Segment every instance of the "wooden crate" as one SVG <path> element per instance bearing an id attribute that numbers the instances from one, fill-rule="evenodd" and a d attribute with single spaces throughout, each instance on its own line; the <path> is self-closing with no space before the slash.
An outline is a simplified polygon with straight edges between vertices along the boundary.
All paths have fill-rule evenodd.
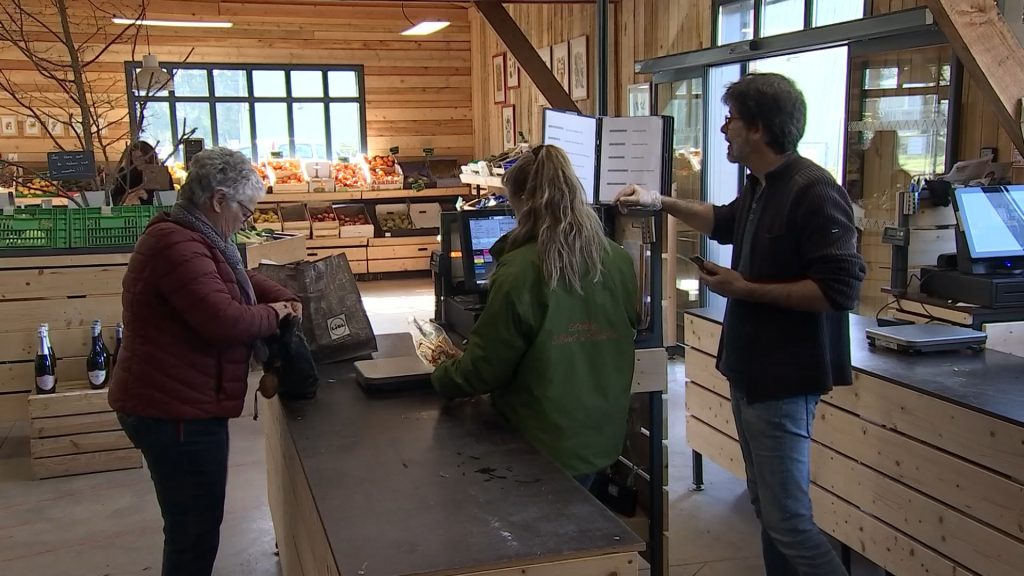
<path id="1" fill-rule="evenodd" d="M 83 383 L 68 384 L 69 390 L 49 395 L 28 395 L 28 408 L 31 430 L 30 451 L 33 474 L 38 479 L 138 468 L 142 466 L 141 453 L 132 446 L 107 402 L 107 390 L 74 389 Z"/>

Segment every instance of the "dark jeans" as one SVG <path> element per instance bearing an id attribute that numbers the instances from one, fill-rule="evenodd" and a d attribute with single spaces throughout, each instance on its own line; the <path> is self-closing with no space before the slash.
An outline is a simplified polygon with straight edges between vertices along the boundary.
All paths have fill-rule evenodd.
<path id="1" fill-rule="evenodd" d="M 746 471 L 748 491 L 757 516 L 762 523 L 762 544 L 766 576 L 846 576 L 847 572 L 824 535 L 814 523 L 809 493 L 810 473 L 810 439 L 819 395 L 798 396 L 776 401 L 749 404 L 744 393 L 735 387 L 731 387 L 732 406 Z"/>
<path id="2" fill-rule="evenodd" d="M 226 419 L 179 420 L 165 420 L 118 414 L 118 418 L 128 437 L 144 456 L 152 478 L 164 523 L 164 540 L 162 576 L 211 576 L 218 549 L 225 499 L 229 445 L 228 423 Z"/>

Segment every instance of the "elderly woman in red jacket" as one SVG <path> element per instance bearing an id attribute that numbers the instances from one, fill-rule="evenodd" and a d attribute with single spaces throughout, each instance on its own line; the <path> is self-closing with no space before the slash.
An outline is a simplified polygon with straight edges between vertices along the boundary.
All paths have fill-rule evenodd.
<path id="1" fill-rule="evenodd" d="M 240 416 L 246 395 L 250 360 L 266 352 L 262 339 L 276 334 L 280 320 L 290 314 L 302 314 L 296 297 L 282 287 L 245 269 L 232 237 L 251 216 L 264 192 L 263 184 L 246 157 L 226 148 L 212 148 L 196 155 L 173 211 L 154 218 L 136 245 L 123 281 L 123 312 L 125 335 L 109 391 L 109 402 L 134 445 L 142 451 L 151 474 L 164 522 L 163 576 L 210 576 L 218 549 L 225 497 L 229 442 L 228 419 Z"/>

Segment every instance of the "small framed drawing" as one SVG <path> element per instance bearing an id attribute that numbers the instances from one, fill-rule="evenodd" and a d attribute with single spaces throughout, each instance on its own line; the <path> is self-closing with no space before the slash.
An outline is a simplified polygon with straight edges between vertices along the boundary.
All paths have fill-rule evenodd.
<path id="1" fill-rule="evenodd" d="M 59 137 L 63 135 L 63 124 L 59 121 L 50 117 L 47 121 L 47 130 L 51 136 L 55 137 Z"/>
<path id="2" fill-rule="evenodd" d="M 589 71 L 587 51 L 587 36 L 583 36 L 572 39 L 569 43 L 570 83 L 570 96 L 574 101 L 585 100 L 589 98 Z"/>
<path id="3" fill-rule="evenodd" d="M 8 136 L 18 135 L 17 123 L 18 124 L 16 116 L 2 116 L 0 119 L 0 135 Z"/>
<path id="4" fill-rule="evenodd" d="M 510 104 L 502 107 L 502 144 L 503 150 L 507 150 L 516 146 L 516 137 L 515 106 Z"/>
<path id="5" fill-rule="evenodd" d="M 520 85 L 520 69 L 517 60 L 512 56 L 508 54 L 506 65 L 507 79 L 506 84 L 507 88 L 518 88 Z"/>
<path id="6" fill-rule="evenodd" d="M 542 48 L 538 48 L 538 53 L 548 69 L 552 68 L 551 67 L 551 46 L 547 46 Z"/>
<path id="7" fill-rule="evenodd" d="M 41 131 L 38 119 L 33 117 L 29 117 L 25 119 L 25 135 L 30 136 L 39 136 Z"/>
<path id="8" fill-rule="evenodd" d="M 500 53 L 492 56 L 493 103 L 498 104 L 506 102 L 506 75 L 505 66 L 506 58 L 505 53 Z"/>
<path id="9" fill-rule="evenodd" d="M 627 99 L 628 107 L 627 116 L 634 117 L 651 115 L 650 108 L 650 84 L 647 83 L 631 84 L 627 88 Z"/>
<path id="10" fill-rule="evenodd" d="M 557 80 L 568 93 L 569 87 L 569 50 L 567 41 L 552 46 L 551 60 L 552 70 Z"/>

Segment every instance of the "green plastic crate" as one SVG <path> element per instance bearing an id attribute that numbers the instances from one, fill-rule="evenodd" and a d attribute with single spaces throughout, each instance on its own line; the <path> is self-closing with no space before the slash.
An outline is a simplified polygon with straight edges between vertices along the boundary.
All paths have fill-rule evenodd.
<path id="1" fill-rule="evenodd" d="M 70 225 L 67 208 L 57 208 L 25 207 L 15 209 L 14 215 L 0 214 L 0 250 L 43 249 L 61 249 L 69 247 L 69 233 Z"/>
<path id="2" fill-rule="evenodd" d="M 83 208 L 69 209 L 70 219 L 70 248 L 125 246 L 133 246 L 145 230 L 149 222 L 158 211 L 152 206 L 141 205 L 139 206 L 121 206 L 111 208 L 109 213 L 104 214 L 102 208 Z"/>

